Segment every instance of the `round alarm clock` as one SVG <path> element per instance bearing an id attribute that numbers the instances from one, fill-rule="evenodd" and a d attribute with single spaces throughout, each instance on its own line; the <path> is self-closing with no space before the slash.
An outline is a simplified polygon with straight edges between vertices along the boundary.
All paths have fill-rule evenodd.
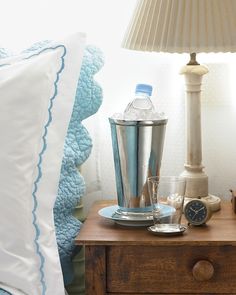
<path id="1" fill-rule="evenodd" d="M 192 199 L 185 205 L 184 209 L 184 213 L 187 220 L 189 224 L 194 225 L 202 225 L 204 224 L 211 218 L 212 214 L 211 210 L 206 201 L 205 201 L 201 199 Z"/>

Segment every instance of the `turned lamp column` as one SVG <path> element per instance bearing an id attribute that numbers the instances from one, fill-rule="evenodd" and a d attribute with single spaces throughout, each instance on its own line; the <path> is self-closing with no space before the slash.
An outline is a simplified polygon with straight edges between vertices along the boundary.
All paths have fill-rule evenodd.
<path id="1" fill-rule="evenodd" d="M 208 194 L 208 177 L 203 170 L 204 166 L 202 164 L 202 153 L 201 130 L 201 103 L 200 98 L 202 77 L 208 72 L 208 67 L 198 64 L 196 60 L 196 54 L 192 52 L 190 62 L 185 66 L 182 69 L 180 73 L 185 76 L 186 88 L 186 158 L 184 168 L 185 168 L 181 176 L 186 179 L 186 203 L 193 198 L 205 198 L 214 212 L 220 209 L 220 198 Z"/>

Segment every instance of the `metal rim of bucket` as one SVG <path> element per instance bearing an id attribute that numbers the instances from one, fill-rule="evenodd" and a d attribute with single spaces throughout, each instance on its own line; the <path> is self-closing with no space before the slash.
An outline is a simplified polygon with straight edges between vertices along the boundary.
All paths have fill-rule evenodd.
<path id="1" fill-rule="evenodd" d="M 113 124 L 117 125 L 132 126 L 152 126 L 165 125 L 167 123 L 168 119 L 166 118 L 154 120 L 125 120 L 109 118 L 110 123 Z"/>

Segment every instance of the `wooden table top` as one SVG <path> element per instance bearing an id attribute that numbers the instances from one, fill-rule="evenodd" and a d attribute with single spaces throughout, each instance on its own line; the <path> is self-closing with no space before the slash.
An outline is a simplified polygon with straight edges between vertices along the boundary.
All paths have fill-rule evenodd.
<path id="1" fill-rule="evenodd" d="M 183 235 L 168 237 L 162 237 L 154 235 L 148 231 L 146 227 L 130 227 L 118 225 L 112 220 L 101 217 L 98 213 L 99 210 L 104 207 L 116 204 L 116 201 L 107 200 L 95 202 L 91 208 L 85 223 L 75 241 L 76 245 L 148 245 L 159 246 L 164 245 L 168 246 L 181 245 L 189 246 L 196 245 L 201 246 L 212 245 L 216 246 L 227 245 L 231 245 L 236 246 L 236 214 L 234 214 L 230 202 L 222 202 L 221 210 L 215 213 L 206 226 L 197 227 L 189 226 Z M 187 225 L 187 223 L 184 219 L 182 223 Z"/>

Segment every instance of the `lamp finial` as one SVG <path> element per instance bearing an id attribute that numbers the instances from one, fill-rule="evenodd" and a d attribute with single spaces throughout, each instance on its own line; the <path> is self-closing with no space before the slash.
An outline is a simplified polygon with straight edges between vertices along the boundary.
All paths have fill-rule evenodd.
<path id="1" fill-rule="evenodd" d="M 190 53 L 190 60 L 188 64 L 186 65 L 199 65 L 199 64 L 196 59 L 196 53 Z"/>

